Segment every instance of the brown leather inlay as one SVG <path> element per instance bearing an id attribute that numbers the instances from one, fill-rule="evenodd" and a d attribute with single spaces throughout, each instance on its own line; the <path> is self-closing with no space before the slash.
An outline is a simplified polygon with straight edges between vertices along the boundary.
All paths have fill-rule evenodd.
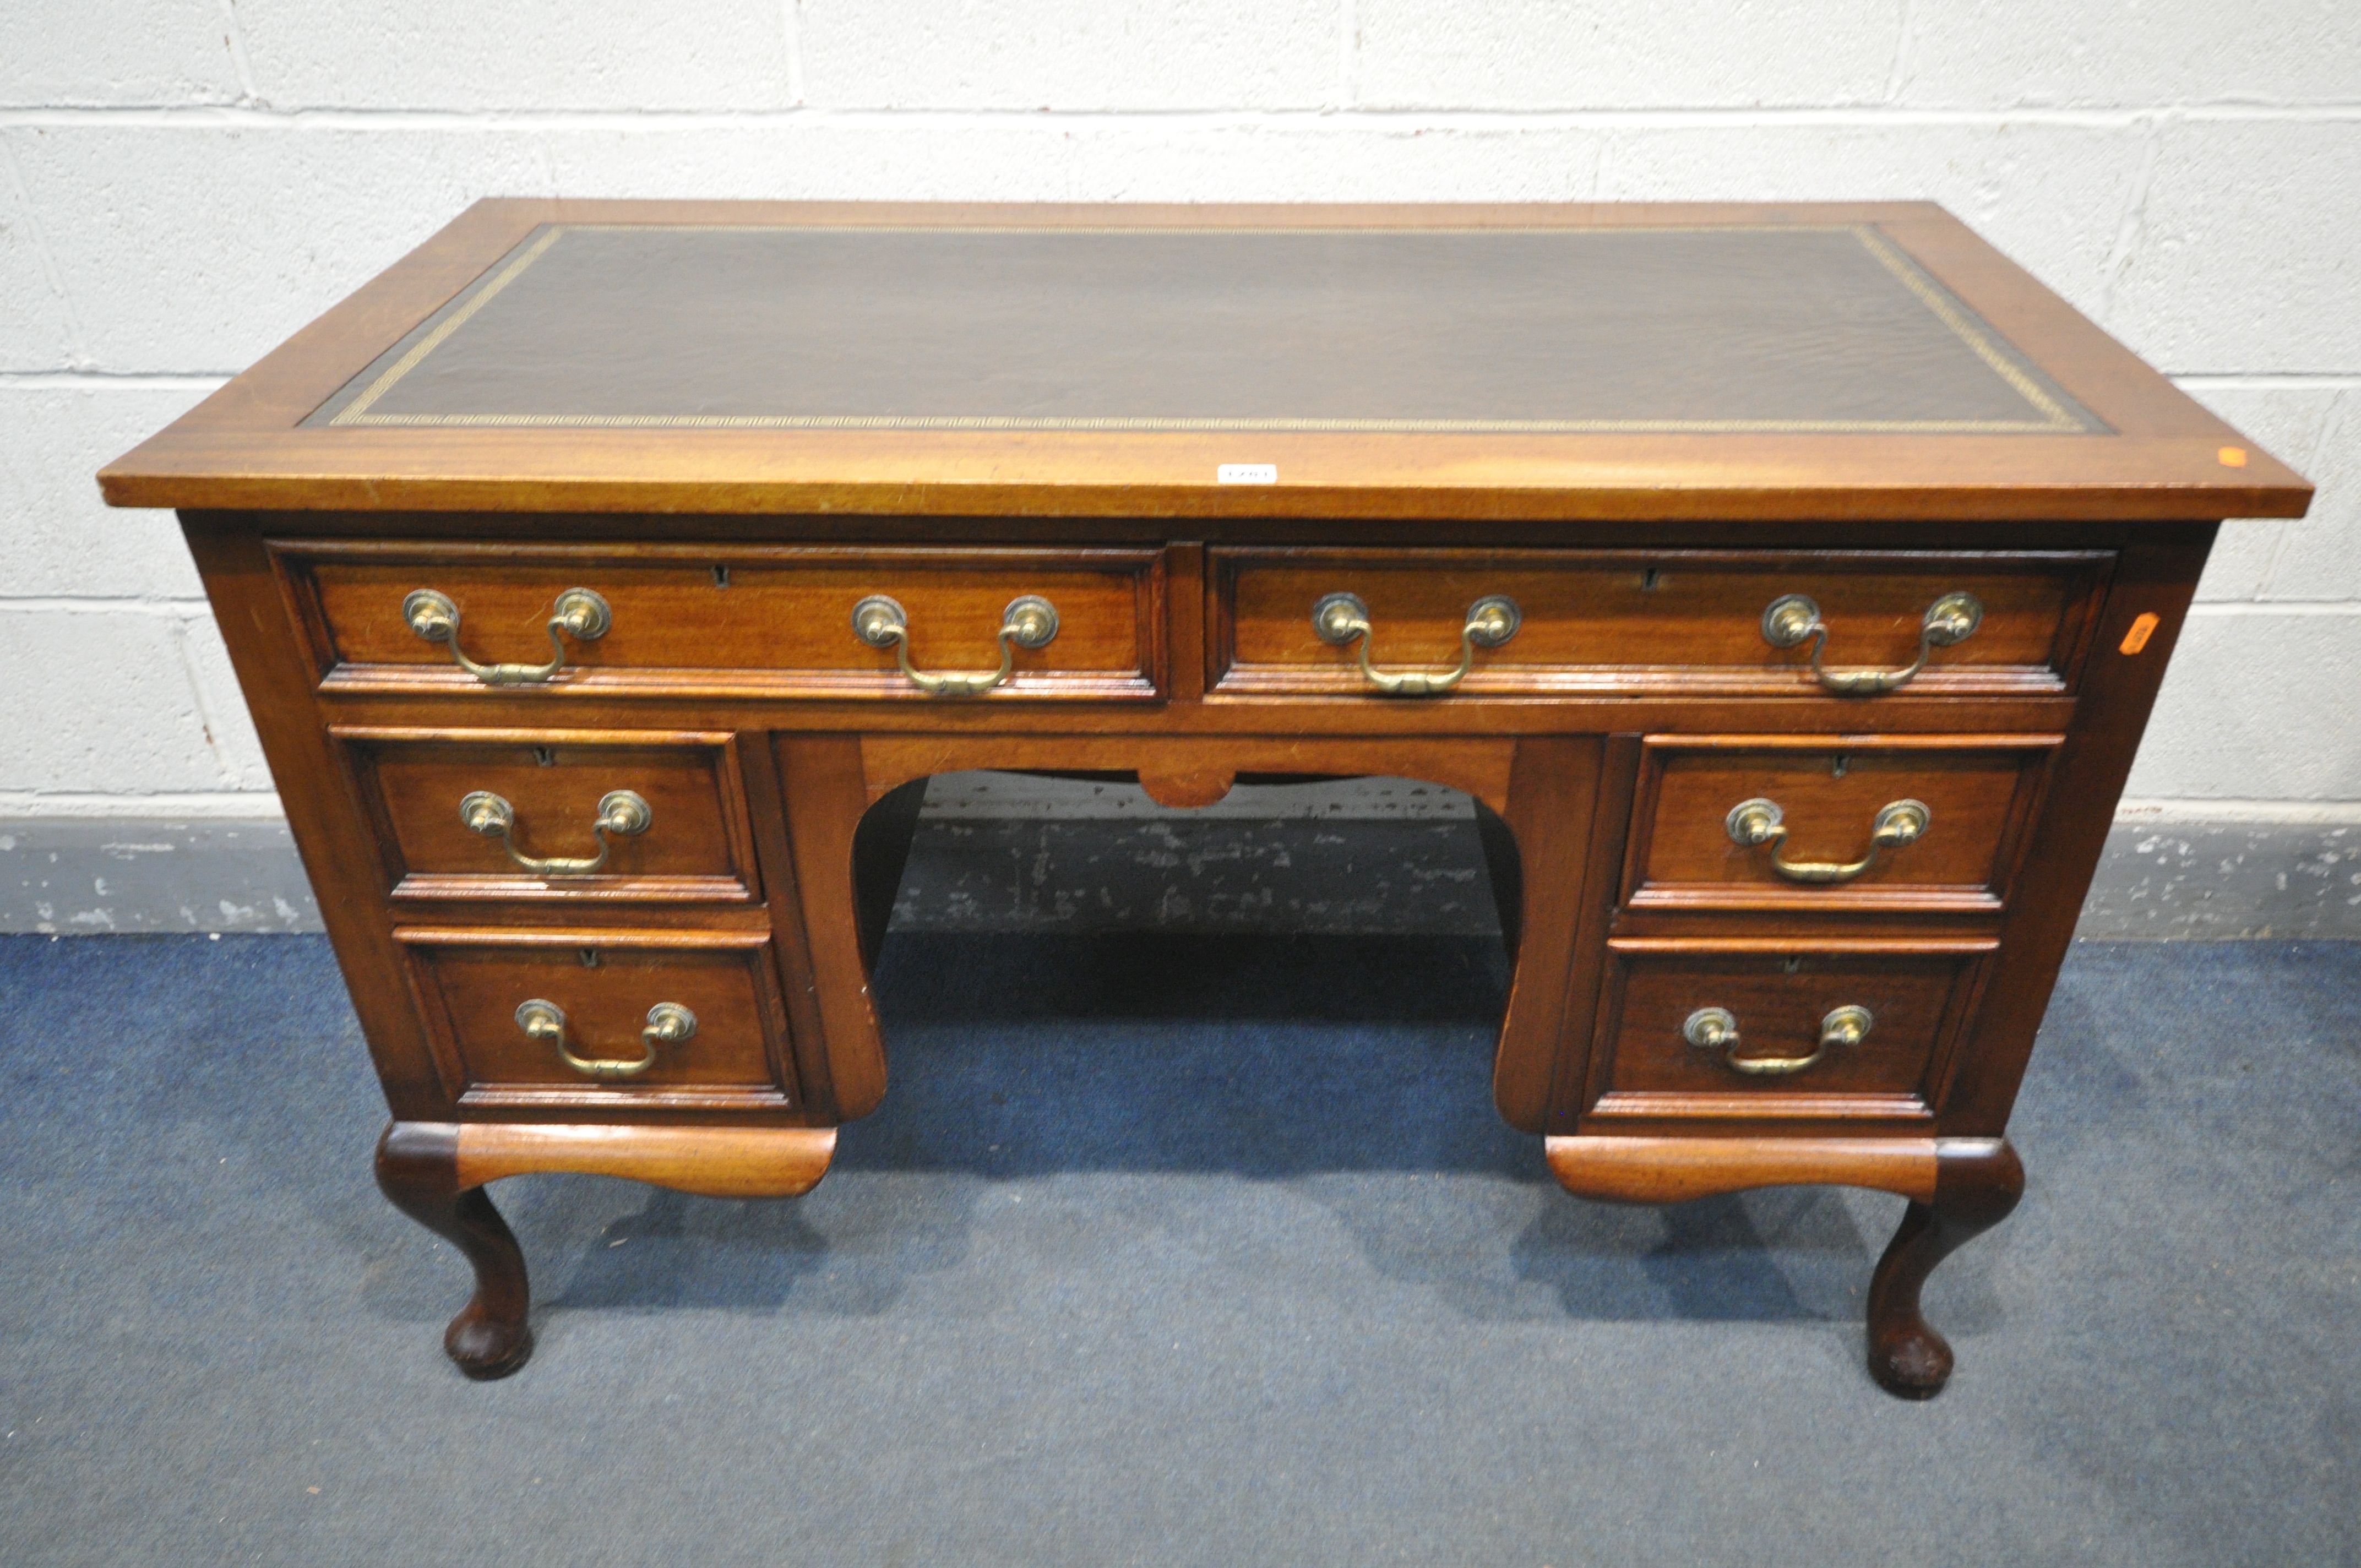
<path id="1" fill-rule="evenodd" d="M 304 422 L 317 426 L 588 426 L 707 428 L 1213 429 L 1559 432 L 2079 433 L 2104 428 L 1872 226 L 1306 230 L 590 225 L 544 225 L 396 345 Z"/>

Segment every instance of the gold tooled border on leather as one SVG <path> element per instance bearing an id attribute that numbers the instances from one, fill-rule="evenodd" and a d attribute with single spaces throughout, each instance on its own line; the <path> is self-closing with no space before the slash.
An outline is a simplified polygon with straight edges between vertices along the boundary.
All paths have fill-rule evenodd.
<path id="1" fill-rule="evenodd" d="M 590 224 L 547 225 L 324 423 L 332 427 L 564 428 L 1075 432 L 1251 432 L 1556 434 L 1609 433 L 2090 433 L 2102 426 L 2076 416 L 2021 366 L 2012 351 L 1901 249 L 1867 225 L 1639 225 L 1610 230 L 1550 225 L 1412 225 L 1254 227 L 1252 235 L 1476 234 L 1848 233 L 2012 389 L 2044 416 L 2038 420 L 1453 420 L 1449 419 L 1010 416 L 402 414 L 372 412 L 373 406 L 569 232 L 660 227 L 675 233 L 874 233 L 1201 235 L 1221 231 L 1195 225 L 818 225 Z"/>
<path id="2" fill-rule="evenodd" d="M 544 255 L 566 231 L 563 226 L 552 225 L 493 278 L 424 336 L 329 422 L 333 424 L 411 422 L 423 416 L 379 416 L 374 421 L 366 419 L 368 410 L 450 337 L 488 302 Z"/>

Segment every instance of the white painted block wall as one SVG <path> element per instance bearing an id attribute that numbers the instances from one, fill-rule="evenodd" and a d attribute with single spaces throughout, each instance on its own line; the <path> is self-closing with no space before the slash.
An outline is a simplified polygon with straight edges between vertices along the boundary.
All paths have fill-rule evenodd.
<path id="1" fill-rule="evenodd" d="M 485 194 L 1195 201 L 1937 198 L 2322 488 L 2310 520 L 2229 526 L 2131 786 L 2145 817 L 2361 821 L 2361 6 L 2339 0 L 6 0 L 0 4 L 0 817 L 270 816 L 269 780 L 190 565 L 169 517 L 104 511 L 90 475 Z"/>

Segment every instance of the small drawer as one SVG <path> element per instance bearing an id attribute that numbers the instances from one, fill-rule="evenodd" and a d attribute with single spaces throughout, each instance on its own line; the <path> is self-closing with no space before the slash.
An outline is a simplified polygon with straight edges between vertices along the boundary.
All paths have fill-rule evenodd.
<path id="1" fill-rule="evenodd" d="M 794 1101 L 788 1031 L 768 937 L 761 935 L 596 930 L 562 933 L 412 929 L 398 930 L 447 1085 L 465 1105 L 557 1108 L 626 1105 L 711 1110 L 778 1108 Z"/>
<path id="2" fill-rule="evenodd" d="M 1591 1119 L 1677 1120 L 1765 1117 L 1924 1120 L 1939 1103 L 1948 1055 L 1971 1008 L 1983 960 L 1997 945 L 1985 939 L 1783 946 L 1773 940 L 1626 938 L 1611 941 L 1593 1061 Z"/>
<path id="3" fill-rule="evenodd" d="M 398 901 L 458 899 L 595 899 L 601 902 L 753 902 L 760 890 L 731 735 L 567 731 L 471 731 L 335 727 L 384 854 L 390 896 Z"/>
<path id="4" fill-rule="evenodd" d="M 1572 695 L 1840 695 L 1883 700 L 1907 694 L 2049 694 L 2072 689 L 2112 556 L 2106 553 L 1701 552 L 1235 549 L 1212 553 L 1209 687 L 1231 695 L 1323 692 L 1382 696 L 1389 676 L 1411 675 L 1403 697 Z"/>
<path id="5" fill-rule="evenodd" d="M 1643 753 L 1622 898 L 1632 908 L 1898 910 L 1972 913 L 2001 909 L 2039 804 L 2047 765 L 2064 738 L 2049 735 L 1991 737 L 1650 737 Z"/>
<path id="6" fill-rule="evenodd" d="M 577 695 L 794 696 L 950 702 L 1025 698 L 1149 699 L 1161 691 L 1161 555 L 1158 551 L 717 546 L 545 546 L 319 542 L 272 545 L 298 616 L 306 623 L 325 691 L 571 692 Z"/>

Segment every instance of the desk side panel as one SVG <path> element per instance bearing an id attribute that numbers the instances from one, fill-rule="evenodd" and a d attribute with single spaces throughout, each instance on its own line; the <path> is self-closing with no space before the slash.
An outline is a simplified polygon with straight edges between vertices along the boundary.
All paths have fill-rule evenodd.
<path id="1" fill-rule="evenodd" d="M 1947 1137 L 1998 1137 L 2004 1131 L 2143 734 L 2210 549 L 2213 531 L 2180 543 L 2126 543 L 2100 618 L 2074 723 L 2049 782 L 2047 807 L 2036 828 L 1982 1004 L 1941 1099 L 1940 1135 Z M 2145 640 L 2133 636 L 2135 622 L 2152 614 L 2154 630 Z"/>
<path id="2" fill-rule="evenodd" d="M 400 1121 L 451 1121 L 456 1110 L 434 1067 L 433 1050 L 406 984 L 404 962 L 383 912 L 384 859 L 313 701 L 316 673 L 263 543 L 258 520 L 231 514 L 181 514 L 181 523 L 253 719 L 280 797 L 393 1115 Z"/>

